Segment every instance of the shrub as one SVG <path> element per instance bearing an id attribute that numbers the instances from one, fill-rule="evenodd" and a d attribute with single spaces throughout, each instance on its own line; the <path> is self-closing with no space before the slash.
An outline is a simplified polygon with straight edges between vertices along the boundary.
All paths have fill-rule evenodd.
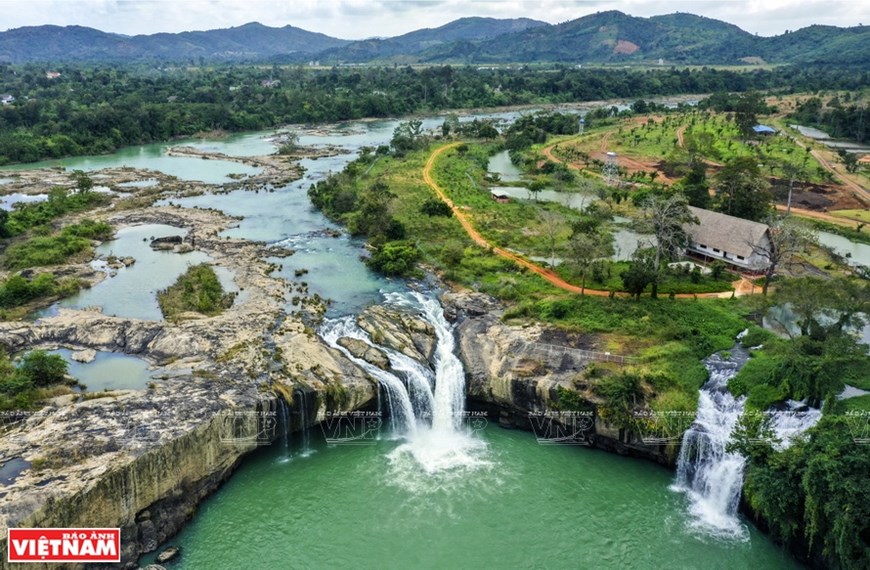
<path id="1" fill-rule="evenodd" d="M 415 268 L 417 262 L 421 254 L 415 245 L 402 241 L 392 241 L 384 244 L 379 247 L 367 262 L 369 266 L 375 270 L 388 275 L 392 275 L 401 276 L 410 274 Z"/>
<path id="2" fill-rule="evenodd" d="M 437 216 L 448 217 L 452 216 L 452 211 L 448 205 L 441 201 L 433 198 L 429 198 L 423 203 L 420 209 L 420 212 L 431 217 Z"/>
<path id="3" fill-rule="evenodd" d="M 166 318 L 171 318 L 183 312 L 195 312 L 210 316 L 216 315 L 231 306 L 235 297 L 235 293 L 225 293 L 221 284 L 212 267 L 206 263 L 189 267 L 188 271 L 179 277 L 175 284 L 158 293 L 158 302 L 163 313 Z"/>

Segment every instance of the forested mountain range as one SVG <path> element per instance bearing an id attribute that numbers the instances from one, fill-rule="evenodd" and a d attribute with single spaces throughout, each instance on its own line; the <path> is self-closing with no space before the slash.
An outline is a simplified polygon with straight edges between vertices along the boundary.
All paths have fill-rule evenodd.
<path id="1" fill-rule="evenodd" d="M 684 13 L 641 18 L 610 10 L 554 25 L 530 19 L 463 18 L 437 28 L 419 30 L 392 38 L 348 41 L 290 26 L 275 29 L 255 22 L 227 29 L 183 33 L 124 36 L 79 26 L 36 26 L 0 32 L 0 62 L 21 63 L 40 61 L 150 61 L 189 62 L 240 61 L 305 62 L 315 60 L 323 64 L 362 63 L 464 63 L 468 64 L 558 62 L 578 64 L 648 62 L 670 64 L 815 63 L 870 65 L 870 25 L 845 28 L 817 25 L 772 37 L 759 37 L 726 22 Z"/>

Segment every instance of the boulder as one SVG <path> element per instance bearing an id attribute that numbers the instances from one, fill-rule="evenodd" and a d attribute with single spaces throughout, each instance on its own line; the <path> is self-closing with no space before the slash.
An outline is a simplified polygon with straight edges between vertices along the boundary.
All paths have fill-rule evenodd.
<path id="1" fill-rule="evenodd" d="M 156 558 L 156 562 L 159 564 L 163 564 L 172 560 L 178 556 L 180 552 L 180 548 L 175 546 L 167 548 L 160 553 Z"/>
<path id="2" fill-rule="evenodd" d="M 96 355 L 96 351 L 93 349 L 88 348 L 88 349 L 79 350 L 71 353 L 70 358 L 77 362 L 86 363 L 90 363 L 95 359 Z"/>
<path id="3" fill-rule="evenodd" d="M 149 244 L 152 248 L 162 250 L 172 249 L 181 244 L 183 240 L 182 236 L 177 235 L 153 238 Z"/>
<path id="4" fill-rule="evenodd" d="M 348 350 L 352 355 L 365 361 L 386 371 L 389 367 L 389 359 L 385 353 L 363 341 L 358 339 L 347 337 L 342 337 L 336 342 L 341 346 Z"/>

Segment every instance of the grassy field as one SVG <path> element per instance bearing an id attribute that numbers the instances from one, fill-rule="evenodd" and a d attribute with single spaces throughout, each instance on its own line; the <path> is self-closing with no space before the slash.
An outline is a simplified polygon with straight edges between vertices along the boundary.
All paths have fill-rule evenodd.
<path id="1" fill-rule="evenodd" d="M 829 212 L 829 214 L 838 217 L 855 220 L 867 223 L 870 223 L 870 210 L 863 210 L 854 209 L 850 210 L 838 210 Z"/>

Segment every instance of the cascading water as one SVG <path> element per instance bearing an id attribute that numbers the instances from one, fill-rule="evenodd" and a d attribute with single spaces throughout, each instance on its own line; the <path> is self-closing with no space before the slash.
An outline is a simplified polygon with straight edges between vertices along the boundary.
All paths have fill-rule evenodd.
<path id="1" fill-rule="evenodd" d="M 295 393 L 299 401 L 300 417 L 300 429 L 302 444 L 302 456 L 308 456 L 311 452 L 307 400 L 306 392 L 303 390 L 297 390 Z"/>
<path id="2" fill-rule="evenodd" d="M 735 398 L 727 389 L 728 381 L 735 376 L 748 358 L 748 351 L 738 344 L 726 359 L 716 353 L 704 362 L 711 377 L 700 391 L 696 419 L 684 435 L 677 465 L 677 477 L 672 489 L 686 493 L 690 503 L 689 510 L 692 530 L 722 538 L 748 540 L 748 530 L 737 515 L 742 488 L 745 458 L 738 453 L 731 453 L 726 450 L 732 432 L 744 411 L 745 397 Z M 789 412 L 772 414 L 771 427 L 781 442 L 778 447 L 788 447 L 791 438 L 815 424 L 821 416 L 821 411 L 803 406 L 800 402 L 788 401 Z"/>
<path id="3" fill-rule="evenodd" d="M 386 304 L 416 311 L 435 329 L 437 340 L 434 361 L 434 372 L 421 363 L 388 347 L 376 345 L 365 331 L 360 330 L 352 316 L 327 321 L 322 330 L 322 336 L 327 343 L 343 352 L 383 385 L 396 436 L 405 440 L 388 457 L 397 473 L 395 480 L 402 484 L 416 486 L 414 474 L 432 475 L 437 472 L 452 472 L 460 468 L 488 465 L 481 457 L 481 451 L 486 446 L 481 440 L 464 432 L 465 374 L 462 364 L 455 354 L 455 341 L 451 325 L 447 322 L 438 301 L 419 293 L 385 293 Z M 389 358 L 391 369 L 402 377 L 374 366 L 353 356 L 337 342 L 342 336 L 361 340 L 383 351 Z"/>
<path id="4" fill-rule="evenodd" d="M 689 499 L 693 525 L 698 529 L 717 536 L 745 539 L 748 535 L 747 530 L 736 515 L 741 491 L 745 459 L 740 454 L 727 452 L 726 447 L 733 429 L 743 412 L 745 397 L 736 398 L 727 391 L 727 382 L 735 376 L 748 357 L 746 350 L 736 346 L 729 358 L 723 358 L 717 354 L 704 361 L 711 378 L 700 390 L 696 420 L 684 435 L 679 457 L 675 489 L 685 492 Z"/>
<path id="5" fill-rule="evenodd" d="M 322 327 L 321 336 L 331 346 L 341 351 L 349 358 L 379 382 L 385 393 L 387 406 L 396 431 L 399 435 L 416 432 L 416 422 L 412 403 L 407 389 L 400 379 L 393 374 L 354 356 L 346 349 L 338 344 L 339 339 L 345 337 L 361 340 L 372 346 L 376 346 L 365 332 L 357 326 L 353 316 L 346 316 L 341 318 L 327 320 Z M 389 350 L 388 355 L 392 360 L 392 355 Z"/>

